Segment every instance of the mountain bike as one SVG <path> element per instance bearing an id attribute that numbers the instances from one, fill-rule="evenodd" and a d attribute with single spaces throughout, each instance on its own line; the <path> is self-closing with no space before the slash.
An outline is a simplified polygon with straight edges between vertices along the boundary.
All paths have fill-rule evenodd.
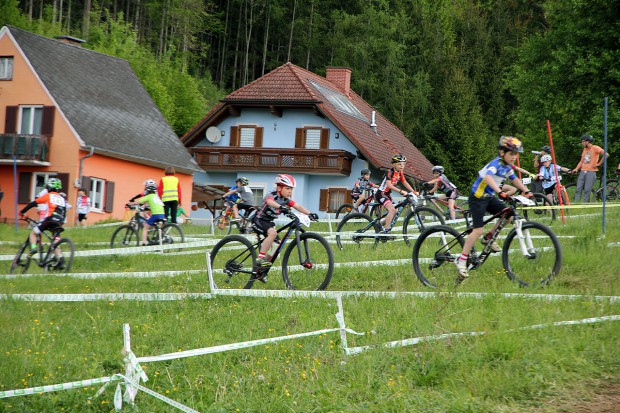
<path id="1" fill-rule="evenodd" d="M 69 272 L 72 265 L 75 253 L 75 248 L 71 239 L 67 238 L 61 238 L 61 234 L 65 229 L 61 227 L 50 229 L 46 229 L 37 235 L 37 249 L 35 254 L 30 255 L 30 240 L 28 236 L 11 263 L 10 273 L 25 273 L 32 269 L 31 264 L 33 263 L 42 269 L 44 273 L 52 270 Z M 38 225 L 38 221 L 27 217 L 23 219 L 29 223 L 29 227 L 33 228 Z"/>
<path id="2" fill-rule="evenodd" d="M 144 214 L 147 210 L 146 205 L 131 205 L 127 204 L 126 208 L 135 211 L 134 215 L 126 225 L 123 225 L 116 229 L 112 236 L 110 244 L 110 248 L 134 247 L 140 244 L 143 223 L 147 220 Z M 168 223 L 165 219 L 159 221 L 148 230 L 147 237 L 148 245 L 156 245 L 165 244 L 184 243 L 184 235 L 182 230 L 179 225 L 172 223 Z"/>
<path id="3" fill-rule="evenodd" d="M 432 194 L 430 194 L 426 188 L 422 188 L 421 197 L 425 201 L 433 205 L 436 210 L 445 216 L 446 219 L 450 219 L 449 200 L 440 198 Z M 465 214 L 463 213 L 469 210 L 468 201 L 464 200 L 459 202 L 454 205 L 456 219 L 463 219 Z"/>
<path id="4" fill-rule="evenodd" d="M 273 264 L 281 252 L 285 249 L 282 258 L 282 276 L 287 289 L 308 290 L 324 290 L 330 283 L 334 266 L 334 259 L 332 251 L 327 241 L 317 233 L 305 231 L 302 226 L 310 227 L 310 220 L 308 216 L 300 213 L 292 212 L 285 215 L 292 220 L 277 230 L 280 241 L 276 240 L 276 250 L 266 257 Z M 225 237 L 214 246 L 211 252 L 211 264 L 215 283 L 218 288 L 251 288 L 257 280 L 266 281 L 266 275 L 269 270 L 273 271 L 273 266 L 265 272 L 258 274 L 254 268 L 258 253 L 264 237 L 259 235 L 257 241 L 253 242 L 241 235 L 234 234 Z M 289 240 L 291 241 L 286 249 L 285 248 Z"/>
<path id="5" fill-rule="evenodd" d="M 343 218 L 338 225 L 336 239 L 338 247 L 343 250 L 346 243 L 353 243 L 361 246 L 364 241 L 372 241 L 376 247 L 378 242 L 385 242 L 390 238 L 395 236 L 386 235 L 377 235 L 382 229 L 382 221 L 388 215 L 387 211 L 379 217 L 373 218 L 365 214 L 359 213 L 351 213 Z M 442 224 L 446 224 L 442 214 L 431 208 L 420 206 L 416 206 L 417 198 L 410 193 L 405 199 L 395 204 L 396 214 L 391 222 L 390 231 L 394 226 L 405 209 L 410 209 L 410 211 L 404 219 L 403 224 L 403 237 L 407 245 L 411 245 L 413 239 L 418 234 L 429 224 L 435 225 Z"/>
<path id="6" fill-rule="evenodd" d="M 602 197 L 603 193 L 602 189 L 603 187 L 603 176 L 601 170 L 598 177 L 592 189 L 590 197 L 591 200 L 602 201 Z M 575 197 L 576 189 L 576 182 L 573 182 L 565 185 L 565 189 L 569 198 L 574 201 Z M 618 179 L 608 179 L 606 182 L 608 189 L 610 186 L 614 188 L 618 187 L 619 183 Z M 584 194 L 582 192 L 582 200 Z M 579 172 L 576 173 L 578 176 Z"/>
<path id="7" fill-rule="evenodd" d="M 606 189 L 606 197 L 608 202 L 615 201 L 620 201 L 620 181 L 614 179 L 607 181 Z M 596 195 L 596 200 L 603 200 L 603 187 L 597 190 Z M 616 170 L 615 174 L 620 174 L 620 172 Z"/>
<path id="8" fill-rule="evenodd" d="M 521 286 L 547 285 L 560 271 L 562 263 L 562 250 L 558 238 L 548 226 L 534 221 L 528 221 L 518 215 L 517 203 L 530 204 L 534 203 L 521 196 L 514 196 L 508 202 L 507 208 L 485 220 L 485 225 L 496 219 L 500 220 L 499 225 L 484 248 L 479 253 L 474 247 L 470 253 L 468 264 L 470 271 L 480 268 L 491 254 L 491 245 L 498 237 L 503 228 L 512 220 L 514 227 L 506 236 L 501 253 L 503 269 L 507 277 Z M 460 233 L 451 227 L 442 225 L 428 228 L 420 235 L 413 248 L 412 259 L 414 270 L 417 277 L 425 286 L 436 288 L 446 288 L 454 285 L 458 272 L 454 264 L 461 252 L 466 238 L 472 231 L 472 227 Z"/>
<path id="9" fill-rule="evenodd" d="M 231 234 L 235 227 L 240 234 L 246 234 L 251 232 L 251 223 L 253 218 L 256 213 L 256 207 L 251 207 L 245 210 L 239 209 L 239 218 L 237 219 L 231 218 L 229 221 L 227 226 L 228 230 L 227 234 Z"/>
<path id="10" fill-rule="evenodd" d="M 381 204 L 375 200 L 374 196 L 376 192 L 377 188 L 373 188 L 367 191 L 367 196 L 365 200 L 360 204 L 357 211 L 354 211 L 354 204 L 346 203 L 340 206 L 337 211 L 335 215 L 335 219 L 340 219 L 348 214 L 352 212 L 367 213 L 372 217 L 379 216 L 386 212 L 385 208 Z"/>
<path id="11" fill-rule="evenodd" d="M 214 234 L 219 235 L 230 234 L 231 230 L 229 223 L 234 219 L 234 215 L 233 211 L 232 202 L 228 201 L 223 202 L 224 207 L 216 217 L 214 218 L 213 223 L 214 227 L 213 228 Z"/>

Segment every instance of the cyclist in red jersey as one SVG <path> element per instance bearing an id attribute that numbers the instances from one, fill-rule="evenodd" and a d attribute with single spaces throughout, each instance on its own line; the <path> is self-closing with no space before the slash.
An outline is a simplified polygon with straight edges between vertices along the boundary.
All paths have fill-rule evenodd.
<path id="1" fill-rule="evenodd" d="M 375 199 L 389 211 L 383 223 L 383 230 L 379 233 L 389 233 L 391 224 L 396 212 L 391 195 L 391 191 L 398 191 L 401 195 L 406 196 L 408 191 L 400 190 L 396 185 L 400 182 L 411 193 L 418 195 L 406 180 L 404 174 L 404 170 L 407 159 L 403 154 L 397 154 L 392 157 L 391 162 L 393 166 L 385 175 L 375 195 Z"/>

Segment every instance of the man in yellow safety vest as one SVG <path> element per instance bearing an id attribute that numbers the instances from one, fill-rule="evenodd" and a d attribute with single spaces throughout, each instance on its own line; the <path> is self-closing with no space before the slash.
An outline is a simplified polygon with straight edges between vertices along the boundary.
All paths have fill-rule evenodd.
<path id="1" fill-rule="evenodd" d="M 177 213 L 178 206 L 181 204 L 181 188 L 179 183 L 179 179 L 175 176 L 175 171 L 174 167 L 170 166 L 165 169 L 165 176 L 161 178 L 158 187 L 158 194 L 164 204 L 164 212 L 167 219 L 171 222 L 176 223 Z"/>

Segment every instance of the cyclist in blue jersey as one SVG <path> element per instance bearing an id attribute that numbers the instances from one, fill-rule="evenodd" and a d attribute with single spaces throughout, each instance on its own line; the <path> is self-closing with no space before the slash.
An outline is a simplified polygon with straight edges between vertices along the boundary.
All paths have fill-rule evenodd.
<path id="1" fill-rule="evenodd" d="M 469 201 L 470 212 L 473 223 L 473 229 L 466 239 L 460 256 L 455 262 L 459 275 L 457 281 L 461 282 L 468 277 L 468 262 L 469 254 L 475 243 L 483 233 L 484 215 L 486 211 L 492 214 L 500 213 L 506 206 L 501 200 L 494 196 L 497 192 L 500 199 L 507 200 L 509 195 L 501 191 L 500 187 L 504 180 L 511 179 L 514 185 L 524 193 L 530 199 L 533 195 L 515 174 L 513 165 L 517 158 L 518 154 L 523 152 L 523 147 L 520 140 L 511 136 L 501 136 L 498 143 L 499 155 L 478 172 L 478 177 L 472 185 Z M 493 242 L 490 247 L 494 253 L 502 251 L 497 243 Z M 494 227 L 482 240 L 483 245 L 488 243 Z"/>

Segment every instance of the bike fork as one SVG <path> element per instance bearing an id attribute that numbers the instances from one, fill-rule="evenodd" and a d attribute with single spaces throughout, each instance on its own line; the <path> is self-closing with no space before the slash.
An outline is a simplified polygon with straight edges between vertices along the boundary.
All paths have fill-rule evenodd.
<path id="1" fill-rule="evenodd" d="M 524 221 L 522 220 L 516 220 L 515 224 L 516 232 L 522 254 L 526 257 L 531 258 L 535 252 L 534 246 L 530 235 L 529 230 L 523 230 L 522 225 Z"/>

